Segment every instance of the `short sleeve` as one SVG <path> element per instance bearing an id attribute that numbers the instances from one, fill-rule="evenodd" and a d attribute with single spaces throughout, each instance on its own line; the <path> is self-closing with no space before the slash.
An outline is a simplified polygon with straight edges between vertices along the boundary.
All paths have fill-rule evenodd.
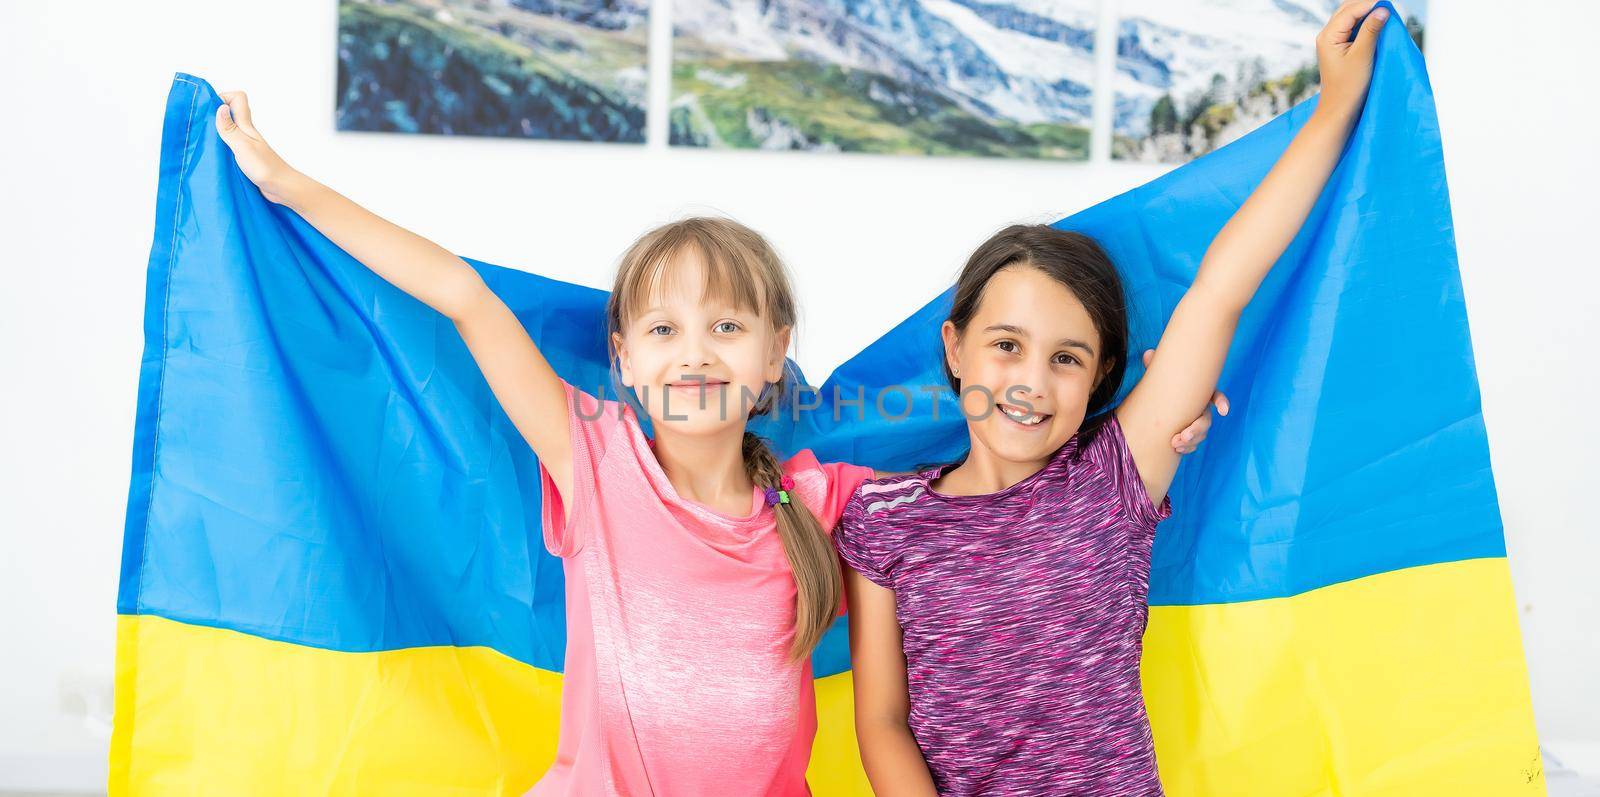
<path id="1" fill-rule="evenodd" d="M 844 564 L 880 586 L 890 589 L 895 588 L 884 565 L 880 537 L 871 527 L 865 507 L 865 499 L 857 491 L 846 504 L 832 535 L 835 546 Z"/>
<path id="2" fill-rule="evenodd" d="M 1159 506 L 1155 505 L 1148 495 L 1119 421 L 1113 411 L 1106 419 L 1083 451 L 1083 457 L 1109 475 L 1118 494 L 1119 501 L 1132 520 L 1143 525 L 1153 526 L 1170 516 L 1172 510 L 1170 495 L 1164 496 Z"/>
<path id="3" fill-rule="evenodd" d="M 623 425 L 623 406 L 618 402 L 596 398 L 563 381 L 568 419 L 568 432 L 571 443 L 573 480 L 571 497 L 561 495 L 549 471 L 540 463 L 543 538 L 546 549 L 553 555 L 564 557 L 576 555 L 584 545 L 599 481 L 599 467 L 610 444 Z"/>
<path id="4" fill-rule="evenodd" d="M 846 505 L 862 483 L 873 476 L 872 469 L 841 462 L 819 463 L 811 450 L 805 449 L 790 457 L 782 466 L 783 472 L 794 478 L 801 498 L 826 533 L 833 534 Z M 842 593 L 838 614 L 843 614 L 847 607 Z"/>
<path id="5" fill-rule="evenodd" d="M 863 482 L 873 477 L 873 469 L 842 462 L 821 463 L 821 469 L 826 477 L 826 495 L 821 505 L 817 510 L 817 516 L 825 528 L 832 529 L 836 527 L 847 505 Z"/>

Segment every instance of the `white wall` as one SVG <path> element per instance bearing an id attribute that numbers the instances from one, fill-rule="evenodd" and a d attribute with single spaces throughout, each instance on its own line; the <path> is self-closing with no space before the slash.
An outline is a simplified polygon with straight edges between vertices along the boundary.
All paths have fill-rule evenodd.
<path id="1" fill-rule="evenodd" d="M 172 71 L 186 71 L 250 94 L 258 127 L 291 162 L 377 211 L 463 254 L 605 288 L 616 256 L 636 234 L 661 221 L 714 208 L 768 233 L 795 269 L 805 307 L 798 357 L 815 380 L 949 283 L 965 254 L 995 228 L 1014 220 L 1050 221 L 1147 180 L 1159 170 L 1127 165 L 687 151 L 662 148 L 340 133 L 333 131 L 334 0 L 50 3 L 7 6 L 0 26 L 0 222 L 9 251 L 0 290 L 0 371 L 14 378 L 0 387 L 0 640 L 0 788 L 103 786 L 115 601 L 162 110 Z M 1581 123 L 1569 105 L 1591 91 L 1589 48 L 1600 19 L 1588 2 L 1521 4 L 1546 11 L 1513 13 L 1500 3 L 1433 0 L 1429 45 L 1456 208 L 1463 271 L 1542 737 L 1562 751 L 1600 750 L 1600 659 L 1592 565 L 1600 560 L 1600 525 L 1588 516 L 1588 458 L 1600 439 L 1583 414 L 1598 383 L 1585 357 L 1600 340 L 1599 284 L 1590 240 L 1597 170 L 1592 147 L 1593 109 Z M 652 70 L 664 72 L 665 50 L 657 47 Z"/>
<path id="2" fill-rule="evenodd" d="M 1600 524 L 1595 503 L 1600 437 L 1593 410 L 1600 388 L 1594 357 L 1600 338 L 1600 257 L 1594 244 L 1600 212 L 1600 160 L 1595 149 L 1594 31 L 1600 30 L 1600 7 L 1589 0 L 1496 3 L 1477 0 L 1434 0 L 1426 43 L 1441 125 L 1464 287 L 1514 585 L 1517 595 L 1541 741 L 1569 767 L 1600 776 Z"/>

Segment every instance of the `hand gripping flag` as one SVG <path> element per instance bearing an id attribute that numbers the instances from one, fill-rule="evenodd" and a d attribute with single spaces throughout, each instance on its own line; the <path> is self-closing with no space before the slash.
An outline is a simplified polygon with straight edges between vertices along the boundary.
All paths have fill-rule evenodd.
<path id="1" fill-rule="evenodd" d="M 110 788 L 113 794 L 520 794 L 554 757 L 565 636 L 562 567 L 541 548 L 537 462 L 498 405 L 450 322 L 379 279 L 286 209 L 269 204 L 238 170 L 211 123 L 219 98 L 202 79 L 178 74 L 166 108 L 121 583 Z M 1458 271 L 1436 117 L 1422 58 L 1396 21 L 1383 34 L 1366 111 L 1312 215 L 1243 316 L 1220 383 L 1236 409 L 1184 463 L 1171 490 L 1177 513 L 1157 531 L 1143 676 L 1162 777 L 1171 795 L 1446 795 L 1543 793 L 1543 782 Z M 1058 223 L 1098 238 L 1121 269 L 1133 308 L 1134 352 L 1154 344 L 1212 238 L 1276 160 L 1312 110 L 1312 99 L 1228 147 Z M 942 382 L 937 329 L 950 303 L 946 292 L 842 365 L 817 390 L 825 408 L 865 396 L 867 408 L 772 418 L 755 426 L 780 447 L 897 471 L 958 455 L 967 437 L 953 397 L 919 390 Z M 513 309 L 561 376 L 591 393 L 610 388 L 599 291 L 469 260 Z M 814 655 L 820 727 L 808 776 L 817 795 L 870 794 L 855 750 L 846 637 L 837 626 Z"/>

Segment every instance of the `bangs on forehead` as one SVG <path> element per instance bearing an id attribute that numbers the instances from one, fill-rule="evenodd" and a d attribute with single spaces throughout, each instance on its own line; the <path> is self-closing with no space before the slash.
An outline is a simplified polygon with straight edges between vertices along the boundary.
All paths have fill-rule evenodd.
<path id="1" fill-rule="evenodd" d="M 670 289 L 677 287 L 678 275 L 688 267 L 689 257 L 697 258 L 703 266 L 703 277 L 697 299 L 704 303 L 724 303 L 741 311 L 766 316 L 762 298 L 770 293 L 770 287 L 763 284 L 761 272 L 751 261 L 755 253 L 734 252 L 695 236 L 665 236 L 639 258 L 637 267 L 626 275 L 621 286 L 624 303 L 623 325 L 629 324 Z"/>

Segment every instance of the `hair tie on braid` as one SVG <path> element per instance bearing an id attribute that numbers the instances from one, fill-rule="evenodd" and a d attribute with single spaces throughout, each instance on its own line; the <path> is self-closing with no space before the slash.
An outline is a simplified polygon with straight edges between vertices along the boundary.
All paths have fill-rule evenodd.
<path id="1" fill-rule="evenodd" d="M 805 502 L 802 495 L 795 492 L 797 479 L 785 474 L 782 466 L 765 440 L 747 429 L 744 434 L 743 453 L 747 475 L 767 504 L 774 508 L 775 530 L 782 543 L 796 585 L 794 637 L 789 652 L 796 662 L 810 655 L 835 618 L 843 592 L 841 568 L 829 536 Z"/>
<path id="2" fill-rule="evenodd" d="M 768 505 L 775 506 L 780 503 L 787 504 L 791 503 L 789 492 L 794 489 L 794 480 L 789 476 L 785 475 L 779 480 L 780 488 L 767 488 L 765 492 L 766 501 Z"/>

